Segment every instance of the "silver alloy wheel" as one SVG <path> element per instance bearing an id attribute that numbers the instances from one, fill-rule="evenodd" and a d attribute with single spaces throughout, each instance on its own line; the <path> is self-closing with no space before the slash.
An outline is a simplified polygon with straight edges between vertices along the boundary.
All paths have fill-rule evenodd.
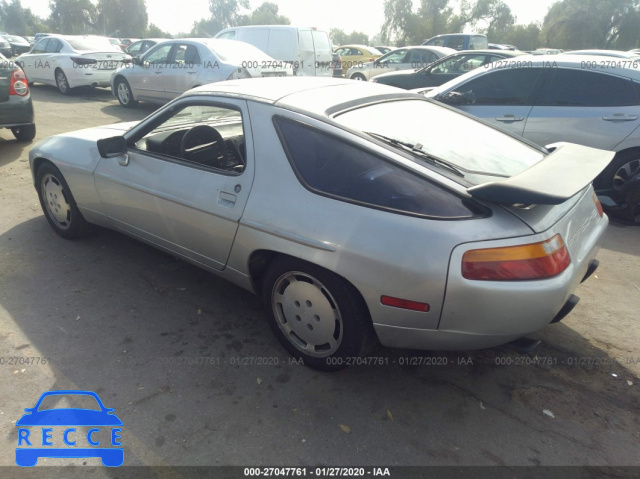
<path id="1" fill-rule="evenodd" d="M 59 89 L 63 94 L 67 92 L 69 89 L 68 81 L 66 76 L 62 70 L 58 70 L 56 73 L 56 83 Z"/>
<path id="2" fill-rule="evenodd" d="M 613 189 L 620 190 L 624 184 L 636 175 L 640 173 L 640 159 L 635 159 L 624 164 L 615 172 L 612 183 Z"/>
<path id="3" fill-rule="evenodd" d="M 272 290 L 271 303 L 276 321 L 283 334 L 296 349 L 310 356 L 320 358 L 327 357 L 335 353 L 341 345 L 343 334 L 343 321 L 336 301 L 324 285 L 311 275 L 302 272 L 292 271 L 284 274 L 277 279 Z"/>
<path id="4" fill-rule="evenodd" d="M 56 226 L 62 230 L 66 230 L 70 227 L 71 215 L 71 208 L 64 194 L 64 189 L 58 178 L 49 173 L 43 176 L 41 183 L 41 189 L 42 197 L 45 201 L 45 207 L 50 218 Z"/>
<path id="5" fill-rule="evenodd" d="M 129 103 L 131 98 L 129 89 L 128 85 L 123 81 L 118 82 L 117 91 L 118 98 L 121 103 L 125 105 Z"/>
<path id="6" fill-rule="evenodd" d="M 351 78 L 352 80 L 361 81 L 366 81 L 366 78 L 361 74 L 355 73 Z"/>

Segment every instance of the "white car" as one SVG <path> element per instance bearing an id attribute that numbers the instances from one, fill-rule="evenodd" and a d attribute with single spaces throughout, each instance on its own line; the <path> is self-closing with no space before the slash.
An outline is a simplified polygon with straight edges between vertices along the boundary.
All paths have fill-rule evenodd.
<path id="1" fill-rule="evenodd" d="M 413 69 L 421 69 L 441 58 L 456 53 L 456 50 L 445 47 L 427 47 L 418 46 L 399 48 L 389 52 L 374 61 L 358 65 L 353 66 L 347 70 L 346 78 L 363 81 L 367 81 L 376 76 L 385 73 Z"/>
<path id="2" fill-rule="evenodd" d="M 195 87 L 214 82 L 236 79 L 262 77 L 280 77 L 293 75 L 293 64 L 274 59 L 252 45 L 241 41 L 214 39 L 177 39 L 159 42 L 142 56 L 114 72 L 111 77 L 112 91 L 122 106 L 133 107 L 140 100 L 158 103 L 165 103 Z"/>
<path id="3" fill-rule="evenodd" d="M 21 55 L 15 60 L 25 72 L 30 83 L 37 82 L 56 86 L 60 92 L 65 95 L 69 94 L 73 88 L 81 86 L 104 87 L 108 86 L 112 71 L 121 66 L 125 60 L 130 61 L 130 56 L 122 52 L 118 46 L 112 45 L 108 38 L 91 35 L 49 35 L 38 40 L 30 52 Z"/>

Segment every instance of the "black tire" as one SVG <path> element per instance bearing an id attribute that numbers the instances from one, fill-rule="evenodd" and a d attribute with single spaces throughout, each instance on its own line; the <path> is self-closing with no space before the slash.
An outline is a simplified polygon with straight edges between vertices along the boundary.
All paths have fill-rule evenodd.
<path id="1" fill-rule="evenodd" d="M 359 73 L 354 73 L 350 78 L 350 79 L 358 81 L 367 81 L 366 77 L 363 74 Z"/>
<path id="2" fill-rule="evenodd" d="M 130 86 L 125 78 L 118 78 L 114 84 L 116 97 L 121 105 L 127 108 L 131 108 L 135 107 L 138 103 L 138 101 L 134 99 Z"/>
<path id="3" fill-rule="evenodd" d="M 42 164 L 37 170 L 36 181 L 36 186 L 42 209 L 48 222 L 56 233 L 66 239 L 75 239 L 86 235 L 90 231 L 90 226 L 83 217 L 79 210 L 67 183 L 59 170 L 52 164 L 47 162 Z"/>
<path id="4" fill-rule="evenodd" d="M 57 87 L 60 93 L 64 95 L 70 95 L 72 89 L 69 85 L 68 80 L 65 74 L 60 68 L 56 69 L 54 74 Z"/>
<path id="5" fill-rule="evenodd" d="M 343 278 L 319 266 L 289 257 L 278 257 L 270 265 L 263 279 L 263 300 L 269 324 L 278 339 L 293 357 L 303 360 L 304 364 L 315 369 L 326 371 L 340 370 L 348 366 L 352 359 L 364 356 L 377 345 L 377 339 L 366 304 L 356 288 Z"/>
<path id="6" fill-rule="evenodd" d="M 614 189 L 619 191 L 626 182 L 634 176 L 640 173 L 640 151 L 636 150 L 630 150 L 617 153 L 612 161 L 594 181 L 596 189 L 601 190 Z"/>
<path id="7" fill-rule="evenodd" d="M 16 127 L 12 127 L 11 130 L 16 139 L 20 141 L 30 141 L 34 139 L 36 135 L 36 124 L 30 124 L 28 125 L 23 125 Z"/>

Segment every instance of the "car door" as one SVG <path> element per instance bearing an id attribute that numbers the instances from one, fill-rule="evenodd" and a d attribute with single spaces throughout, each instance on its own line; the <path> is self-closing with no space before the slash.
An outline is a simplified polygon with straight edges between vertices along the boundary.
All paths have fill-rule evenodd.
<path id="1" fill-rule="evenodd" d="M 165 95 L 167 99 L 171 99 L 175 98 L 186 91 L 194 87 L 199 80 L 199 74 L 203 68 L 201 57 L 197 46 L 193 44 L 184 42 L 176 42 L 173 46 L 169 60 L 168 67 L 164 73 L 164 85 Z"/>
<path id="2" fill-rule="evenodd" d="M 435 99 L 450 104 L 464 111 L 498 125 L 514 134 L 523 135 L 527 118 L 533 107 L 534 97 L 545 69 L 541 68 L 514 68 L 510 69 L 489 69 L 478 76 L 474 76 L 466 82 L 444 92 Z"/>
<path id="3" fill-rule="evenodd" d="M 251 128 L 246 101 L 227 99 L 217 103 L 214 99 L 193 99 L 185 98 L 175 103 L 173 108 L 160 112 L 129 132 L 125 137 L 129 146 L 125 156 L 100 159 L 94 174 L 96 188 L 104 211 L 115 228 L 210 268 L 220 270 L 224 268 L 253 182 L 254 156 Z M 206 129 L 208 125 L 214 128 L 224 137 L 225 144 L 231 140 L 235 155 L 227 149 L 221 160 L 216 153 L 189 157 L 183 156 L 180 149 L 180 140 L 190 128 Z M 243 161 L 242 169 L 228 165 L 231 156 Z M 201 137 L 205 149 L 214 144 Z"/>
<path id="4" fill-rule="evenodd" d="M 169 99 L 165 93 L 164 82 L 164 77 L 171 65 L 169 60 L 173 42 L 158 44 L 141 57 L 141 67 L 136 68 L 132 68 L 126 73 L 135 98 L 165 101 Z"/>
<path id="5" fill-rule="evenodd" d="M 640 87 L 629 79 L 602 72 L 562 68 L 551 68 L 526 124 L 524 136 L 534 142 L 543 145 L 559 141 L 567 141 L 603 149 L 611 150 L 640 125 L 640 103 L 638 97 L 640 93 Z"/>
<path id="6" fill-rule="evenodd" d="M 396 66 L 395 70 L 418 69 L 423 68 L 435 61 L 439 58 L 432 52 L 427 50 L 421 49 L 415 49 L 410 51 L 408 56 L 404 60 L 401 64 Z"/>
<path id="7" fill-rule="evenodd" d="M 45 37 L 36 43 L 30 53 L 24 55 L 21 59 L 21 65 L 29 81 L 42 81 L 44 77 L 44 67 L 45 62 L 43 62 L 44 58 L 47 54 L 47 45 L 50 39 Z"/>

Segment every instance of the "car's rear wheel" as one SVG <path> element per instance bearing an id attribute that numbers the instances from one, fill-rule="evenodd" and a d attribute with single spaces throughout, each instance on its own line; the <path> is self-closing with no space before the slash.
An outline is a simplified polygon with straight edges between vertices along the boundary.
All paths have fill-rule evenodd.
<path id="1" fill-rule="evenodd" d="M 57 87 L 60 93 L 64 95 L 68 95 L 71 93 L 71 89 L 69 85 L 68 80 L 64 72 L 60 69 L 56 69 L 55 74 L 55 78 Z"/>
<path id="2" fill-rule="evenodd" d="M 130 86 L 126 80 L 122 78 L 118 78 L 115 84 L 116 92 L 116 96 L 119 102 L 123 107 L 132 108 L 137 105 L 138 101 L 134 99 Z"/>
<path id="3" fill-rule="evenodd" d="M 366 81 L 366 77 L 362 74 L 360 73 L 356 73 L 349 77 L 353 80 L 362 81 Z"/>
<path id="4" fill-rule="evenodd" d="M 46 218 L 49 223 L 56 233 L 67 239 L 75 239 L 84 236 L 89 230 L 89 225 L 83 217 L 79 210 L 67 183 L 59 170 L 52 163 L 44 163 L 37 169 L 36 182 L 40 202 Z"/>
<path id="5" fill-rule="evenodd" d="M 313 368 L 328 371 L 341 369 L 352 363 L 352 359 L 364 356 L 378 343 L 365 302 L 353 285 L 340 276 L 316 265 L 288 257 L 279 257 L 271 264 L 265 275 L 263 283 L 263 298 L 270 326 L 279 340 L 291 354 Z"/>
<path id="6" fill-rule="evenodd" d="M 624 184 L 640 173 L 640 151 L 636 150 L 618 152 L 612 161 L 598 177 L 595 182 L 596 189 L 613 189 L 619 191 L 623 188 Z"/>
<path id="7" fill-rule="evenodd" d="M 11 128 L 12 133 L 13 133 L 17 140 L 22 141 L 30 141 L 34 139 L 36 135 L 36 128 L 35 124 L 30 124 L 28 125 L 23 125 L 16 127 Z"/>

